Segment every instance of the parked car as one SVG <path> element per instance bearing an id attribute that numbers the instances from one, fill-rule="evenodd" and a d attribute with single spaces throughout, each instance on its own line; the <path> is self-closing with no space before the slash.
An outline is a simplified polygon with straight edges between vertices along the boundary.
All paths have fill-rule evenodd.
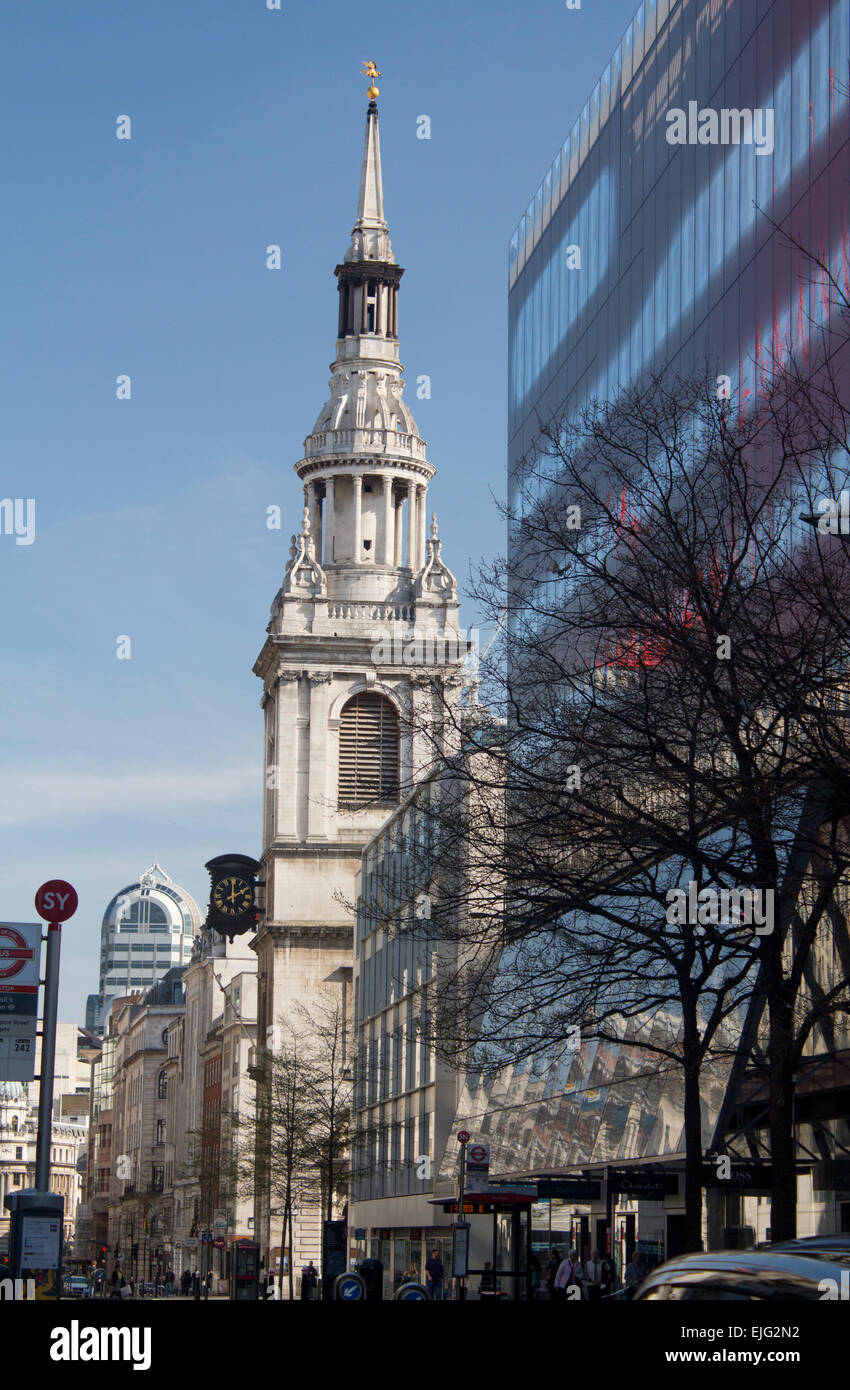
<path id="1" fill-rule="evenodd" d="M 84 1276 L 74 1275 L 66 1278 L 64 1282 L 65 1286 L 64 1291 L 65 1296 L 71 1298 L 86 1298 L 90 1296 L 90 1287 L 88 1278 Z"/>
<path id="2" fill-rule="evenodd" d="M 828 1296 L 826 1281 L 833 1280 L 837 1290 L 842 1288 L 841 1274 L 847 1281 L 847 1258 L 838 1250 L 833 1253 L 812 1248 L 806 1253 L 799 1253 L 797 1248 L 771 1249 L 767 1250 L 704 1252 L 684 1255 L 667 1261 L 649 1273 L 635 1293 L 634 1301 L 736 1301 L 795 1300 L 818 1301 Z"/>
<path id="3" fill-rule="evenodd" d="M 844 1234 L 825 1234 L 806 1237 L 802 1237 L 761 1247 L 771 1252 L 779 1254 L 795 1254 L 813 1258 L 834 1260 L 846 1266 L 850 1264 L 850 1233 Z"/>

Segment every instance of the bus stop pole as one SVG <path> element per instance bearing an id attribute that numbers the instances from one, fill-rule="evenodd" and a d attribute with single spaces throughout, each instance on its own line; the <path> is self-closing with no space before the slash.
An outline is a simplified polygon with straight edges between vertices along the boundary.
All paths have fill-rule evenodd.
<path id="1" fill-rule="evenodd" d="M 462 1223 L 464 1219 L 464 1202 L 466 1167 L 466 1144 L 462 1144 L 460 1156 L 459 1196 L 458 1207 L 458 1222 Z M 462 1278 L 458 1282 L 458 1301 L 466 1301 L 466 1280 Z"/>
<path id="2" fill-rule="evenodd" d="M 45 975 L 39 1083 L 39 1103 L 35 1187 L 40 1192 L 49 1192 L 56 1035 L 57 1025 L 59 971 L 61 936 L 61 923 L 49 922 L 48 927 Z"/>

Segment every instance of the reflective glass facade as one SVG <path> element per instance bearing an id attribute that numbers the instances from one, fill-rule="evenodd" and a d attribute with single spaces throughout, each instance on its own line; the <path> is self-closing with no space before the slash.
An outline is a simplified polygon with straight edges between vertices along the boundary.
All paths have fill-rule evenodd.
<path id="1" fill-rule="evenodd" d="M 503 1069 L 495 1079 L 468 1074 L 455 1122 L 490 1144 L 492 1169 L 505 1179 L 639 1159 L 684 1159 L 682 1070 L 677 1066 L 664 1063 L 656 1052 L 594 1040 L 548 1064 L 542 1059 Z M 728 1058 L 707 1061 L 702 1072 L 703 1142 L 708 1145 L 725 1090 L 730 1064 Z M 655 1024 L 650 1030 L 652 1041 L 666 1046 L 677 1039 L 677 1026 Z M 440 1175 L 451 1177 L 457 1156 L 452 1146 L 446 1147 Z"/>
<path id="2" fill-rule="evenodd" d="M 685 375 L 707 363 L 732 379 L 733 390 L 756 392 L 764 365 L 791 343 L 799 350 L 830 314 L 826 286 L 775 231 L 768 217 L 826 258 L 841 288 L 850 294 L 850 229 L 848 225 L 850 0 L 646 0 L 637 14 L 515 232 L 510 248 L 509 347 L 509 460 L 512 471 L 534 443 L 538 420 L 580 407 L 594 397 L 609 399 L 645 371 L 669 365 Z M 694 117 L 710 108 L 718 121 L 692 121 L 684 144 L 668 143 L 676 130 L 667 113 L 692 111 Z"/>

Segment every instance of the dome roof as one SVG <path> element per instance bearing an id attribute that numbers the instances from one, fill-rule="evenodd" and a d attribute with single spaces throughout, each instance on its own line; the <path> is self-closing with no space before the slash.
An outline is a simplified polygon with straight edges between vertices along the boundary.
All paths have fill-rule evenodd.
<path id="1" fill-rule="evenodd" d="M 22 1104 L 25 1100 L 26 1094 L 24 1084 L 18 1081 L 6 1080 L 0 1080 L 0 1104 Z"/>
<path id="2" fill-rule="evenodd" d="M 103 920 L 103 928 L 120 928 L 121 923 L 134 923 L 142 925 L 166 926 L 175 931 L 190 931 L 193 935 L 200 929 L 203 919 L 200 909 L 189 892 L 178 885 L 156 862 L 141 874 L 138 881 L 127 886 L 115 894 L 106 909 Z"/>

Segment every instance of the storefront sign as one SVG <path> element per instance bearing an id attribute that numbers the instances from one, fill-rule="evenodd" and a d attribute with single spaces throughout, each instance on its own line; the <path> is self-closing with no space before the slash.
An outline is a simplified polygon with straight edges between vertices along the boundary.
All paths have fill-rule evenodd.
<path id="1" fill-rule="evenodd" d="M 678 1195 L 678 1176 L 674 1173 L 660 1173 L 648 1172 L 637 1169 L 628 1170 L 611 1168 L 608 1172 L 608 1183 L 610 1191 L 647 1200 L 661 1200 L 666 1195 Z"/>
<path id="2" fill-rule="evenodd" d="M 600 1180 L 577 1178 L 542 1179 L 537 1181 L 537 1196 L 539 1200 L 554 1198 L 570 1199 L 577 1201 L 591 1201 L 601 1199 L 601 1184 Z"/>
<path id="3" fill-rule="evenodd" d="M 744 1191 L 751 1193 L 770 1193 L 772 1186 L 772 1166 L 768 1164 L 748 1163 L 733 1163 L 727 1176 L 713 1163 L 704 1163 L 702 1167 L 702 1182 L 704 1187 L 721 1190 Z"/>

